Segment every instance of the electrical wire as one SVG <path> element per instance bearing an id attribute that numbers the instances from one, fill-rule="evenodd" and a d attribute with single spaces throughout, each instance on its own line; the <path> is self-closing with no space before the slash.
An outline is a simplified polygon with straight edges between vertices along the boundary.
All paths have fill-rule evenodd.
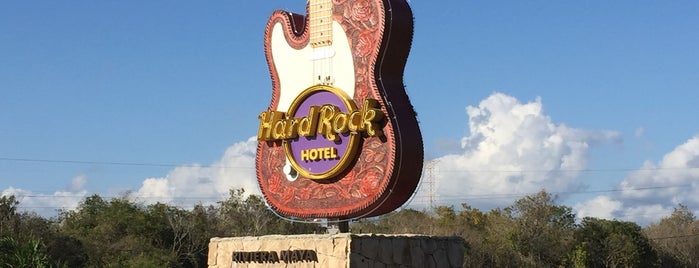
<path id="1" fill-rule="evenodd" d="M 25 158 L 5 157 L 0 157 L 0 161 L 17 162 L 49 163 L 66 164 L 99 165 L 130 166 L 163 167 L 190 167 L 213 168 L 218 168 L 245 169 L 252 170 L 255 168 L 251 166 L 206 165 L 194 164 L 153 163 L 141 162 L 102 161 L 76 160 L 54 159 Z M 699 167 L 658 167 L 654 168 L 611 168 L 589 169 L 558 169 L 554 170 L 536 169 L 510 170 L 512 169 L 444 169 L 440 168 L 438 172 L 455 173 L 463 172 L 480 173 L 538 173 L 561 172 L 578 172 L 583 173 L 588 172 L 592 173 L 601 172 L 619 172 L 642 171 L 689 170 L 699 169 Z"/>

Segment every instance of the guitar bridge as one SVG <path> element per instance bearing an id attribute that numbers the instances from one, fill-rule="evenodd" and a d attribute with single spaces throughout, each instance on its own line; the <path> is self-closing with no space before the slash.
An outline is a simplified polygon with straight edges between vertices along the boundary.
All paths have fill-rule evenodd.
<path id="1" fill-rule="evenodd" d="M 316 78 L 318 84 L 325 85 L 330 85 L 334 84 L 334 78 L 331 76 L 324 76 L 318 75 Z"/>

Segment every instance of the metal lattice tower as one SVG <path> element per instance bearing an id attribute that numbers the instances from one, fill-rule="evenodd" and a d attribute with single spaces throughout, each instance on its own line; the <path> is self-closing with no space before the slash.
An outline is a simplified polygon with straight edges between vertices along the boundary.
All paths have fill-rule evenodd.
<path id="1" fill-rule="evenodd" d="M 440 161 L 436 160 L 431 160 L 425 163 L 425 184 L 427 184 L 428 188 L 428 196 L 429 208 L 432 209 L 434 208 L 435 196 L 435 172 L 436 164 Z"/>

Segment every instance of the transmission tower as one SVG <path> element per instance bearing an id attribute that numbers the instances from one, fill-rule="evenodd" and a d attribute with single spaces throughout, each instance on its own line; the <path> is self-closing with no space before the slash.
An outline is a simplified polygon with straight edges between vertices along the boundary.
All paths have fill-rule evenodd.
<path id="1" fill-rule="evenodd" d="M 437 160 L 431 160 L 425 163 L 425 184 L 427 184 L 428 188 L 428 196 L 429 208 L 432 209 L 434 208 L 435 196 L 435 172 L 436 174 L 435 170 L 436 166 L 439 161 Z"/>

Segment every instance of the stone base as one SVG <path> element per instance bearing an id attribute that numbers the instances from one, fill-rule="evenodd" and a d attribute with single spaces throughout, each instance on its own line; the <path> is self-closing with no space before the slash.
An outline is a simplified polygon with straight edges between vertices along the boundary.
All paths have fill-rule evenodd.
<path id="1" fill-rule="evenodd" d="M 355 234 L 343 233 L 334 235 L 292 235 L 288 236 L 276 235 L 254 237 L 212 238 L 209 245 L 208 264 L 209 268 L 218 267 L 346 267 L 462 267 L 464 255 L 464 241 L 459 237 L 439 237 L 419 235 L 395 235 Z"/>

